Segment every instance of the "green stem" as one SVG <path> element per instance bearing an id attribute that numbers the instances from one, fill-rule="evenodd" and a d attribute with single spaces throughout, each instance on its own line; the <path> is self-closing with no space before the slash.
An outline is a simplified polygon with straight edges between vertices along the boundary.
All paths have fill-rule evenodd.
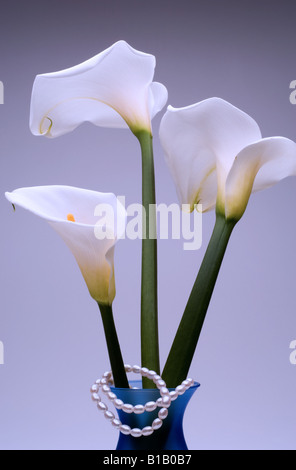
<path id="1" fill-rule="evenodd" d="M 142 195 L 143 217 L 142 261 L 141 298 L 141 365 L 160 373 L 159 356 L 158 325 L 157 288 L 157 246 L 156 223 L 156 209 L 155 186 L 154 164 L 153 155 L 152 136 L 150 132 L 143 130 L 135 133 L 140 143 L 142 155 Z M 152 388 L 153 384 L 147 379 L 143 378 L 143 388 Z"/>
<path id="2" fill-rule="evenodd" d="M 120 347 L 115 326 L 113 315 L 112 307 L 113 306 L 109 305 L 98 304 L 100 309 L 106 340 L 112 372 L 115 386 L 122 388 L 129 388 L 129 386 L 125 370 Z"/>
<path id="3" fill-rule="evenodd" d="M 217 214 L 215 226 L 207 249 L 202 263 L 179 326 L 164 369 L 162 376 L 168 387 L 175 387 L 183 381 L 187 377 L 207 311 L 215 284 L 229 239 L 236 222 L 232 220 L 226 220 L 224 216 Z"/>

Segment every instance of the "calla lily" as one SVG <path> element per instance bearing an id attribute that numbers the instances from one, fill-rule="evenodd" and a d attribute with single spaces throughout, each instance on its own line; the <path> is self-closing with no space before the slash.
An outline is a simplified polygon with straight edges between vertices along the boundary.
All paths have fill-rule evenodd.
<path id="1" fill-rule="evenodd" d="M 98 126 L 124 128 L 128 126 L 135 132 L 142 130 L 151 131 L 151 120 L 163 107 L 167 100 L 167 91 L 164 85 L 153 81 L 155 62 L 155 56 L 135 50 L 124 41 L 119 41 L 107 49 L 90 59 L 76 66 L 57 72 L 37 75 L 34 82 L 31 99 L 30 128 L 33 134 L 54 137 L 70 132 L 83 122 L 88 121 Z"/>
<path id="2" fill-rule="evenodd" d="M 37 187 L 21 188 L 5 194 L 6 198 L 14 205 L 20 206 L 45 219 L 61 237 L 71 250 L 76 259 L 91 295 L 100 305 L 111 305 L 115 296 L 114 263 L 114 248 L 117 239 L 121 237 L 125 228 L 126 218 L 126 212 L 113 193 L 103 193 L 66 186 L 39 186 Z M 104 210 L 98 211 L 101 206 Z"/>
<path id="3" fill-rule="evenodd" d="M 251 192 L 261 190 L 271 186 L 287 176 L 296 174 L 296 143 L 284 137 L 262 138 L 260 128 L 253 118 L 229 103 L 219 98 L 211 98 L 190 106 L 178 109 L 169 106 L 160 124 L 160 140 L 165 153 L 165 158 L 174 180 L 179 198 L 181 204 L 190 204 L 190 209 L 194 209 L 195 204 L 201 204 L 203 212 L 215 208 L 228 219 L 239 220 L 246 208 Z"/>

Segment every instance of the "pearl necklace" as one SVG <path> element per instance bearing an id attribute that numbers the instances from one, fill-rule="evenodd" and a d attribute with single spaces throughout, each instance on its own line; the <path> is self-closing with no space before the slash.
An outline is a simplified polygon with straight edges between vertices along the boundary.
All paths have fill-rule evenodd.
<path id="1" fill-rule="evenodd" d="M 117 398 L 116 394 L 112 392 L 110 387 L 113 383 L 112 371 L 108 371 L 103 374 L 101 379 L 96 380 L 91 389 L 92 399 L 97 405 L 98 410 L 102 411 L 105 417 L 111 424 L 115 428 L 126 435 L 131 435 L 134 437 L 148 436 L 161 427 L 164 419 L 168 416 L 168 409 L 173 401 L 176 399 L 192 386 L 194 382 L 192 378 L 188 378 L 173 390 L 169 391 L 163 379 L 155 372 L 144 367 L 125 365 L 125 370 L 127 373 L 132 372 L 152 380 L 160 392 L 160 398 L 156 401 L 150 401 L 143 405 L 139 404 L 135 405 L 128 404 Z M 107 405 L 101 399 L 101 397 L 98 393 L 100 388 L 104 394 L 113 404 L 116 409 L 120 409 L 127 413 L 141 414 L 145 412 L 151 412 L 160 407 L 157 418 L 152 422 L 151 426 L 146 426 L 142 429 L 137 428 L 133 428 L 123 423 L 109 410 Z"/>

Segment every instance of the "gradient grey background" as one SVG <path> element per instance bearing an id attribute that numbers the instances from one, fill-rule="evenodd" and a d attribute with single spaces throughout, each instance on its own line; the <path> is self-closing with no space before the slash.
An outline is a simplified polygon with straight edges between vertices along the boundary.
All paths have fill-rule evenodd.
<path id="1" fill-rule="evenodd" d="M 138 143 L 130 131 L 104 129 L 85 124 L 71 134 L 52 140 L 32 136 L 28 127 L 31 90 L 35 74 L 55 71 L 80 63 L 108 47 L 119 39 L 124 39 L 137 49 L 154 54 L 157 60 L 155 79 L 165 84 L 169 93 L 168 103 L 176 107 L 188 105 L 212 96 L 220 96 L 244 110 L 257 120 L 264 136 L 280 135 L 296 139 L 296 107 L 289 103 L 289 83 L 296 78 L 296 6 L 290 1 L 188 1 L 75 0 L 27 1 L 2 0 L 0 16 L 0 76 L 5 88 L 5 103 L 0 106 L 1 252 L 0 340 L 4 343 L 5 364 L 0 366 L 0 449 L 114 449 L 118 435 L 98 412 L 90 398 L 89 387 L 109 366 L 98 307 L 90 297 L 75 261 L 67 247 L 44 221 L 19 208 L 15 214 L 4 197 L 4 191 L 26 186 L 49 184 L 63 184 L 126 195 L 127 204 L 141 201 L 141 163 Z M 246 213 L 233 233 L 210 306 L 190 374 L 202 384 L 187 409 L 184 426 L 189 449 L 295 449 L 296 413 L 295 399 L 296 367 L 289 363 L 290 342 L 296 338 L 296 237 L 296 181 L 291 177 L 269 190 L 252 196 Z M 164 363 L 213 227 L 214 213 L 203 215 L 203 246 L 198 252 L 182 251 L 182 240 L 159 241 L 159 320 L 162 366 Z M 114 313 L 125 361 L 129 363 L 140 363 L 139 327 L 141 242 L 126 240 L 117 245 L 115 262 L 117 294 L 114 304 Z M 177 202 L 176 192 L 164 161 L 158 138 L 158 127 L 163 111 L 153 121 L 158 202 Z"/>

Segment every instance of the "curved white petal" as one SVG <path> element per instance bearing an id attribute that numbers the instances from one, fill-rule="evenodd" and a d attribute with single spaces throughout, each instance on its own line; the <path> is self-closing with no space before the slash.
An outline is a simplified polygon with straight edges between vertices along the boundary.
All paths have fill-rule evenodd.
<path id="1" fill-rule="evenodd" d="M 154 118 L 156 114 L 162 110 L 166 103 L 168 98 L 168 93 L 166 87 L 162 84 L 158 82 L 152 82 L 149 88 L 149 110 L 151 118 L 152 119 Z"/>
<path id="2" fill-rule="evenodd" d="M 114 265 L 114 247 L 117 239 L 121 237 L 125 228 L 126 218 L 126 213 L 124 208 L 114 195 L 110 193 L 103 193 L 66 186 L 38 186 L 40 187 L 21 188 L 14 191 L 5 193 L 6 198 L 14 205 L 18 205 L 45 219 L 60 236 L 68 246 L 75 257 L 92 297 L 100 303 L 112 304 L 115 294 Z M 67 220 L 68 213 L 74 216 L 75 222 Z"/>
<path id="3" fill-rule="evenodd" d="M 30 122 L 30 127 L 33 134 L 54 137 L 70 132 L 83 122 L 88 121 L 99 126 L 124 128 L 128 126 L 133 130 L 140 129 L 150 129 L 153 116 L 163 108 L 167 98 L 167 92 L 164 86 L 152 82 L 155 68 L 155 56 L 135 50 L 124 41 L 119 41 L 104 51 L 92 58 L 76 66 L 57 72 L 37 75 L 34 82 L 31 99 Z"/>
<path id="4" fill-rule="evenodd" d="M 238 152 L 247 145 L 261 138 L 261 132 L 256 122 L 247 114 L 220 98 L 211 98 L 181 109 L 169 106 L 161 122 L 160 129 L 160 140 L 165 153 L 166 161 L 173 177 L 181 204 L 190 204 L 192 210 L 195 203 L 201 203 L 203 212 L 215 207 L 218 191 L 223 203 L 225 183 L 227 175 Z"/>
<path id="5" fill-rule="evenodd" d="M 296 143 L 284 137 L 272 137 L 263 139 L 244 148 L 237 156 L 227 178 L 226 185 L 225 214 L 227 218 L 233 218 L 237 220 L 242 216 L 246 208 L 251 192 L 261 190 L 271 186 L 283 179 L 292 175 L 296 175 Z"/>

